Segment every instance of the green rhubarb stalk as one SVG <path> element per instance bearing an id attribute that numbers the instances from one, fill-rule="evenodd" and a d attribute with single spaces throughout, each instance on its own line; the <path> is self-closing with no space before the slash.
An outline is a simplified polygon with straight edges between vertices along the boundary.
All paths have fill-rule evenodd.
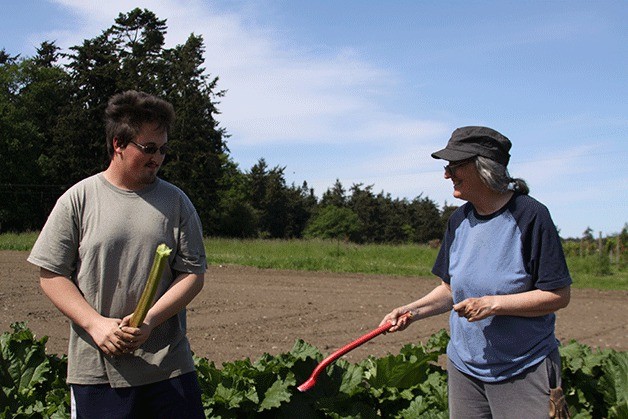
<path id="1" fill-rule="evenodd" d="M 172 250 L 167 245 L 162 243 L 157 247 L 155 256 L 148 279 L 145 286 L 137 306 L 130 320 L 130 326 L 137 327 L 142 324 L 148 311 L 152 305 L 154 297 L 158 287 L 165 265 Z"/>

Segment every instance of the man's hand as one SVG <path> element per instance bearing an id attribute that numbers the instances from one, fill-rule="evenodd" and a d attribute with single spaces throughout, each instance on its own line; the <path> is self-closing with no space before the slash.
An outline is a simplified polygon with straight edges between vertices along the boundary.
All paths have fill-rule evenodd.
<path id="1" fill-rule="evenodd" d="M 134 327 L 130 326 L 130 320 L 133 314 L 130 314 L 123 319 L 118 328 L 116 334 L 125 344 L 126 353 L 131 353 L 140 347 L 149 337 L 152 331 L 152 327 L 144 322 L 138 327 Z"/>
<path id="2" fill-rule="evenodd" d="M 123 339 L 121 330 L 119 329 L 120 319 L 116 319 L 104 317 L 100 317 L 97 321 L 93 322 L 86 330 L 90 335 L 95 343 L 104 354 L 110 356 L 116 356 L 121 355 L 129 350 L 129 344 L 127 340 Z"/>

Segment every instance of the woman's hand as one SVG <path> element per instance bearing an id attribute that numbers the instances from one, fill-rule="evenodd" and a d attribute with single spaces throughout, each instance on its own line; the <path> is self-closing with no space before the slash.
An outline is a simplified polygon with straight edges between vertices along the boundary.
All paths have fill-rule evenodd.
<path id="1" fill-rule="evenodd" d="M 389 322 L 393 325 L 387 332 L 392 332 L 401 331 L 407 328 L 407 327 L 412 321 L 412 314 L 404 316 L 404 314 L 409 313 L 408 309 L 403 307 L 399 307 L 390 312 L 388 315 L 386 315 L 379 325 L 380 327 Z"/>
<path id="2" fill-rule="evenodd" d="M 453 305 L 453 310 L 457 312 L 460 317 L 465 317 L 468 321 L 472 322 L 481 320 L 493 315 L 496 314 L 496 299 L 492 296 L 486 296 L 478 298 L 469 298 L 464 300 L 457 304 Z"/>
<path id="3" fill-rule="evenodd" d="M 453 308 L 461 317 L 465 317 L 470 321 L 478 321 L 494 315 L 502 315 L 526 317 L 535 317 L 547 315 L 567 306 L 570 300 L 570 285 L 562 288 L 553 290 L 543 290 L 537 289 L 521 293 L 504 295 L 492 295 L 475 298 L 469 298 L 453 306 Z"/>

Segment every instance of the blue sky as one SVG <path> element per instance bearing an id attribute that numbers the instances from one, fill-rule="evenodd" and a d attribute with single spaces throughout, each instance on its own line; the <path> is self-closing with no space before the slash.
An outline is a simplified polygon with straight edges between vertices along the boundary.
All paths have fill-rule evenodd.
<path id="1" fill-rule="evenodd" d="M 191 32 L 205 36 L 207 72 L 220 78 L 218 88 L 228 90 L 218 107 L 220 124 L 228 131 L 231 156 L 245 171 L 263 157 L 271 167 L 284 165 L 287 183 L 307 181 L 319 196 L 339 179 L 347 190 L 355 183 L 373 186 L 373 191 L 411 199 L 421 194 L 440 204 L 462 204 L 452 197 L 452 184 L 443 178 L 442 161 L 432 159 L 429 154 L 445 145 L 455 127 L 482 124 L 499 130 L 513 141 L 510 174 L 528 180 L 532 195 L 548 206 L 563 237 L 579 237 L 587 227 L 605 235 L 620 232 L 628 218 L 628 1 L 517 1 L 305 0 L 215 1 L 197 0 L 125 1 L 41 0 L 1 0 L 0 47 L 12 54 L 32 55 L 43 40 L 55 40 L 64 50 L 96 35 L 113 24 L 114 17 L 136 6 L 151 10 L 168 23 L 167 47 L 183 43 Z"/>

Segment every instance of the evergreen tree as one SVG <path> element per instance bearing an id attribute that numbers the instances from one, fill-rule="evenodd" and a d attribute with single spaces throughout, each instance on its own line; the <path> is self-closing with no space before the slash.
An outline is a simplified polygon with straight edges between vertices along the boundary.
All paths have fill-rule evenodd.
<path id="1" fill-rule="evenodd" d="M 116 44 L 112 41 L 106 32 L 91 40 L 85 40 L 82 45 L 69 48 L 73 53 L 64 55 L 69 61 L 67 68 L 70 81 L 66 92 L 67 98 L 66 104 L 60 109 L 51 140 L 51 146 L 41 154 L 47 175 L 53 183 L 71 185 L 106 168 L 109 161 L 106 150 L 104 122 L 103 118 L 108 99 L 118 91 L 118 81 L 122 76 L 120 70 Z"/>
<path id="2" fill-rule="evenodd" d="M 447 218 L 456 207 L 446 205 L 441 212 L 431 200 L 419 196 L 412 201 L 396 199 L 383 192 L 374 195 L 372 186 L 352 185 L 349 196 L 339 180 L 325 192 L 319 202 L 307 184 L 286 186 L 283 167 L 269 168 L 263 158 L 245 174 L 230 158 L 226 140 L 229 136 L 217 121 L 219 99 L 226 93 L 217 89 L 218 77 L 209 75 L 203 66 L 205 49 L 203 37 L 191 34 L 184 44 L 165 49 L 166 22 L 147 9 L 136 8 L 127 13 L 119 14 L 112 26 L 63 54 L 53 42 L 43 42 L 32 59 L 22 59 L 0 49 L 0 159 L 4 162 L 0 175 L 0 230 L 19 230 L 40 228 L 57 197 L 70 185 L 107 167 L 109 160 L 106 150 L 103 115 L 109 98 L 116 93 L 131 89 L 140 90 L 162 97 L 174 105 L 177 117 L 169 137 L 172 152 L 168 154 L 160 174 L 184 190 L 195 204 L 207 235 L 243 237 L 300 238 L 314 220 L 339 220 L 339 209 L 347 209 L 358 222 L 351 222 L 351 233 L 343 235 L 356 242 L 396 243 L 408 241 L 422 243 L 441 237 Z M 345 210 L 345 221 L 350 218 Z"/>
<path id="3" fill-rule="evenodd" d="M 308 225 L 304 233 L 305 237 L 310 238 L 335 239 L 339 242 L 342 240 L 349 241 L 354 234 L 358 233 L 361 229 L 359 217 L 354 211 L 348 208 L 329 205 L 321 208 L 319 212 L 314 216 Z"/>
<path id="4" fill-rule="evenodd" d="M 58 48 L 52 43 L 45 42 L 38 50 L 38 54 L 30 59 L 19 59 L 5 53 L 0 64 L 0 158 L 4 167 L 0 172 L 0 230 L 12 230 L 19 231 L 40 228 L 57 197 L 63 190 L 63 186 L 46 176 L 45 168 L 46 162 L 41 154 L 51 149 L 50 137 L 60 108 L 64 102 L 67 77 L 63 70 L 56 65 Z"/>
<path id="5" fill-rule="evenodd" d="M 250 193 L 247 176 L 239 170 L 235 163 L 229 162 L 227 166 L 222 180 L 228 180 L 229 185 L 221 185 L 220 189 L 225 191 L 222 196 L 220 202 L 218 225 L 216 227 L 216 235 L 228 237 L 247 238 L 256 237 L 258 234 L 258 227 L 259 223 L 258 214 L 251 204 Z"/>
<path id="6" fill-rule="evenodd" d="M 372 184 L 363 188 L 361 184 L 355 184 L 350 188 L 351 194 L 348 200 L 348 207 L 356 213 L 360 221 L 361 229 L 358 237 L 361 242 L 382 242 L 382 233 L 385 222 L 383 218 L 383 214 L 372 191 Z"/>
<path id="7" fill-rule="evenodd" d="M 307 182 L 304 181 L 300 188 L 294 185 L 286 190 L 288 209 L 288 219 L 285 234 L 286 238 L 301 238 L 305 229 L 317 206 L 317 200 L 313 190 L 307 186 Z"/>
<path id="8" fill-rule="evenodd" d="M 333 186 L 323 193 L 321 200 L 320 205 L 324 207 L 325 206 L 332 205 L 338 207 L 342 207 L 347 205 L 347 198 L 345 194 L 346 192 L 341 183 L 337 178 Z"/>
<path id="9" fill-rule="evenodd" d="M 441 238 L 443 234 L 443 229 L 441 221 L 441 215 L 436 204 L 427 197 L 418 196 L 410 203 L 409 210 L 409 214 L 410 224 L 412 228 L 412 241 L 418 243 L 427 243 L 431 240 Z"/>
<path id="10" fill-rule="evenodd" d="M 203 67 L 204 46 L 202 37 L 191 35 L 184 44 L 166 52 L 165 57 L 171 67 L 162 73 L 161 81 L 167 98 L 173 105 L 177 113 L 177 118 L 170 137 L 172 151 L 164 165 L 162 175 L 183 189 L 190 197 L 195 205 L 203 223 L 205 233 L 210 235 L 219 234 L 222 200 L 227 198 L 227 192 L 231 185 L 224 177 L 233 172 L 228 170 L 233 165 L 228 155 L 228 148 L 225 140 L 228 136 L 224 129 L 220 128 L 215 116 L 219 113 L 216 107 L 216 99 L 223 96 L 224 92 L 216 90 L 218 78 L 210 78 Z M 233 201 L 234 195 L 230 195 L 229 199 Z"/>
<path id="11" fill-rule="evenodd" d="M 107 167 L 109 158 L 106 152 L 103 115 L 109 99 L 113 94 L 131 89 L 140 90 L 165 98 L 173 104 L 178 115 L 169 138 L 174 152 L 167 157 L 160 175 L 181 187 L 195 203 L 207 234 L 216 234 L 220 231 L 219 223 L 221 204 L 220 200 L 229 188 L 229 182 L 223 179 L 230 163 L 225 139 L 227 135 L 215 119 L 217 99 L 225 93 L 216 90 L 217 78 L 210 79 L 202 66 L 204 49 L 202 37 L 193 35 L 183 44 L 171 49 L 163 49 L 166 31 L 166 21 L 158 18 L 148 10 L 135 9 L 128 13 L 119 15 L 114 24 L 98 36 L 70 49 L 71 53 L 64 56 L 69 60 L 67 67 L 69 81 L 64 105 L 55 114 L 56 122 L 49 139 L 50 146 L 43 150 L 40 159 L 44 171 L 51 183 L 70 185 Z M 56 49 L 42 46 L 41 60 L 55 56 Z"/>
<path id="12" fill-rule="evenodd" d="M 252 168 L 249 175 L 249 182 L 251 193 L 251 203 L 253 207 L 257 212 L 259 219 L 259 229 L 261 237 L 274 238 L 282 238 L 286 237 L 286 228 L 288 220 L 288 209 L 287 190 L 285 182 L 284 173 L 285 168 L 277 166 L 269 170 L 266 161 L 262 158 Z"/>
<path id="13" fill-rule="evenodd" d="M 167 29 L 166 20 L 161 20 L 152 12 L 146 9 L 136 8 L 126 14 L 120 13 L 113 26 L 106 31 L 108 38 L 117 46 L 116 51 L 120 67 L 120 72 L 125 76 L 118 81 L 117 89 L 121 91 L 130 90 L 138 90 L 162 96 L 164 93 L 161 78 L 170 69 L 166 58 L 167 52 L 163 49 Z"/>
<path id="14" fill-rule="evenodd" d="M 386 219 L 383 227 L 384 229 L 382 239 L 383 242 L 388 243 L 402 243 L 410 241 L 412 236 L 408 216 L 408 201 L 405 199 L 401 200 L 397 199 L 393 200 L 388 193 L 385 197 L 382 193 L 378 195 L 378 199 L 384 207 L 384 212 Z"/>

